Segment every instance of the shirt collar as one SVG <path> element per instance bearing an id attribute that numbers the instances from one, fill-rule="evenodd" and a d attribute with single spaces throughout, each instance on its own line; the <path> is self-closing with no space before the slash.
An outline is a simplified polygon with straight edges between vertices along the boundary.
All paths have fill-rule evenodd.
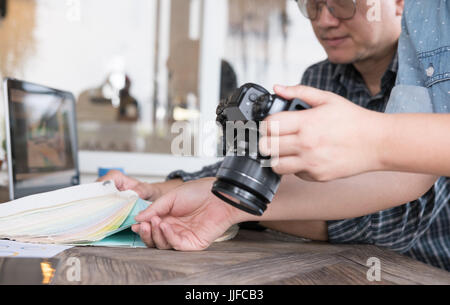
<path id="1" fill-rule="evenodd" d="M 359 73 L 352 64 L 336 64 L 334 72 L 332 77 L 336 80 L 341 82 L 345 86 L 351 83 L 357 87 L 366 88 L 363 80 Z M 382 88 L 384 81 L 387 77 L 389 78 L 396 75 L 398 71 L 398 53 L 396 52 L 384 75 L 382 79 Z M 355 80 L 360 78 L 360 84 L 355 84 Z"/>
<path id="2" fill-rule="evenodd" d="M 398 72 L 398 52 L 396 52 L 389 66 L 388 65 L 388 70 L 386 71 L 390 71 L 396 73 Z"/>

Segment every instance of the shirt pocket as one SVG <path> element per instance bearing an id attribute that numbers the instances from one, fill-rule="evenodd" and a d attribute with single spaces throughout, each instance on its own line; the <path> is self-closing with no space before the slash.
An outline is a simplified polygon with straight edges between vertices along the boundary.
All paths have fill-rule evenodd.
<path id="1" fill-rule="evenodd" d="M 429 88 L 430 87 L 438 83 L 445 81 L 450 81 L 450 46 L 445 46 L 431 51 L 419 53 L 418 57 L 424 72 L 425 86 Z"/>

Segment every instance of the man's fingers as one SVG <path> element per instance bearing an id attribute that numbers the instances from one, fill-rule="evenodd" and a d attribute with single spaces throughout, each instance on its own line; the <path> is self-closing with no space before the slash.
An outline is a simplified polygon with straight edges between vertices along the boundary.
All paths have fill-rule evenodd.
<path id="1" fill-rule="evenodd" d="M 261 134 L 269 136 L 273 135 L 274 136 L 292 134 L 298 132 L 304 120 L 304 116 L 311 110 L 304 110 L 302 111 L 286 111 L 273 114 L 266 118 L 265 121 L 267 125 L 267 130 L 265 130 L 265 126 L 261 128 Z M 274 87 L 275 93 L 289 100 L 296 98 L 301 99 L 312 107 L 316 107 L 326 103 L 331 100 L 334 101 L 339 97 L 330 93 L 315 88 L 304 86 L 295 86 L 287 87 L 278 85 Z"/>
<path id="2" fill-rule="evenodd" d="M 303 180 L 313 182 L 317 182 L 317 180 L 312 177 L 308 172 L 302 172 L 304 171 L 296 173 L 296 176 Z"/>
<path id="3" fill-rule="evenodd" d="M 281 112 L 268 116 L 264 121 L 267 127 L 268 128 L 262 127 L 260 131 L 262 135 L 267 136 L 275 136 L 291 134 L 297 133 L 301 125 L 302 121 L 302 114 L 298 112 L 284 111 L 286 112 Z"/>
<path id="4" fill-rule="evenodd" d="M 139 233 L 141 240 L 145 243 L 147 247 L 152 248 L 154 248 L 154 244 L 152 238 L 151 228 L 150 224 L 146 222 L 141 222 L 139 228 Z"/>
<path id="5" fill-rule="evenodd" d="M 134 233 L 139 234 L 140 228 L 140 224 L 138 223 L 139 224 L 135 224 L 131 226 L 131 229 Z"/>
<path id="6" fill-rule="evenodd" d="M 265 136 L 259 139 L 259 146 L 258 148 L 261 155 L 266 156 L 270 156 L 275 154 L 278 153 L 279 147 L 278 142 L 276 142 L 280 139 L 277 137 L 273 137 Z"/>
<path id="7" fill-rule="evenodd" d="M 155 216 L 151 219 L 152 236 L 153 242 L 158 249 L 165 250 L 170 249 L 172 248 L 168 242 L 167 242 L 165 237 L 164 237 L 162 232 L 160 228 L 161 219 L 159 217 Z"/>
<path id="8" fill-rule="evenodd" d="M 138 214 L 135 218 L 136 222 L 150 221 L 152 217 L 157 216 L 161 217 L 168 214 L 171 210 L 176 197 L 175 193 L 169 192 L 155 201 L 146 209 Z"/>
<path id="9" fill-rule="evenodd" d="M 300 163 L 301 161 L 298 157 L 288 156 L 289 157 L 285 157 L 277 158 L 273 159 L 271 163 L 273 171 L 278 174 L 282 175 L 291 174 L 295 174 L 301 171 L 302 167 Z"/>
<path id="10" fill-rule="evenodd" d="M 321 90 L 311 87 L 299 85 L 297 86 L 287 86 L 275 85 L 274 88 L 275 93 L 286 99 L 290 100 L 296 98 L 297 98 L 305 102 L 312 107 L 316 107 L 321 105 L 327 102 L 330 98 L 330 93 L 326 91 Z"/>
<path id="11" fill-rule="evenodd" d="M 135 187 L 131 189 L 136 192 L 141 199 L 147 200 L 152 196 L 151 191 L 149 195 L 148 189 L 147 189 L 145 184 L 144 183 L 140 183 Z M 146 186 L 149 187 L 151 186 Z"/>
<path id="12" fill-rule="evenodd" d="M 299 150 L 299 146 L 298 139 L 297 135 L 288 135 L 280 137 L 264 137 L 260 139 L 259 145 L 259 149 L 262 155 L 267 156 L 277 157 L 290 156 L 298 154 Z"/>
<path id="13" fill-rule="evenodd" d="M 163 222 L 160 223 L 160 228 L 163 233 L 165 238 L 172 248 L 176 250 L 190 250 L 182 247 L 182 238 L 177 234 L 173 231 L 172 226 L 167 223 Z"/>

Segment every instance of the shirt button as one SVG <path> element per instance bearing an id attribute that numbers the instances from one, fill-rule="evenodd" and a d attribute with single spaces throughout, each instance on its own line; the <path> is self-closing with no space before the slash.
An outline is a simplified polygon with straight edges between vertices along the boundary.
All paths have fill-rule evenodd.
<path id="1" fill-rule="evenodd" d="M 426 74 L 428 77 L 432 77 L 435 71 L 434 68 L 433 64 L 429 64 L 431 65 L 426 69 Z"/>

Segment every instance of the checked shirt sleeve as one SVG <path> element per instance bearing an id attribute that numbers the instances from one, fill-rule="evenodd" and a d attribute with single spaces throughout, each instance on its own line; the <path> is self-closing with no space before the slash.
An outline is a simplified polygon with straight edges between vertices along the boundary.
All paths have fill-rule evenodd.
<path id="1" fill-rule="evenodd" d="M 328 229 L 329 241 L 333 243 L 361 243 L 374 244 L 378 246 L 382 246 L 398 252 L 404 253 L 411 250 L 428 230 L 435 220 L 439 217 L 449 198 L 449 193 L 442 190 L 447 190 L 449 186 L 449 181 L 445 178 L 441 178 L 436 182 L 435 186 L 419 199 L 400 206 L 358 218 L 333 221 L 327 221 Z M 436 189 L 441 190 L 437 192 Z"/>
<path id="2" fill-rule="evenodd" d="M 182 170 L 178 170 L 171 173 L 167 176 L 166 180 L 169 180 L 179 178 L 183 180 L 185 182 L 193 180 L 195 180 L 207 177 L 214 177 L 216 174 L 222 162 L 221 161 L 214 164 L 203 167 L 202 169 L 196 172 L 189 173 Z"/>

